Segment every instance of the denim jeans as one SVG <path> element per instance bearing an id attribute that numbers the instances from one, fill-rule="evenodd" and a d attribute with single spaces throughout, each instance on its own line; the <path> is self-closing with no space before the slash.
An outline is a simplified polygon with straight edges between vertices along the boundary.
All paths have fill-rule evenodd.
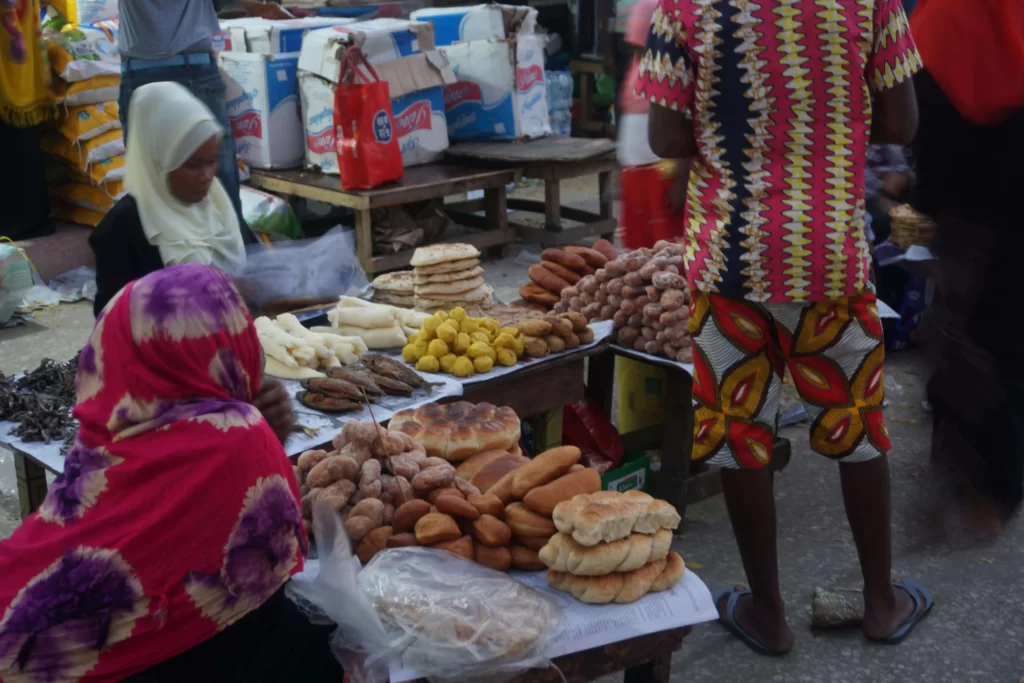
<path id="1" fill-rule="evenodd" d="M 225 96 L 226 90 L 218 67 L 214 64 L 187 65 L 149 68 L 136 70 L 128 68 L 127 64 L 123 67 L 119 99 L 120 116 L 124 129 L 125 140 L 128 141 L 128 119 L 130 99 L 135 89 L 147 84 L 157 82 L 177 82 L 186 87 L 211 110 L 226 132 L 220 144 L 218 177 L 234 204 L 245 241 L 250 244 L 255 241 L 242 216 L 240 197 L 240 182 L 236 154 L 236 145 L 228 115 Z"/>

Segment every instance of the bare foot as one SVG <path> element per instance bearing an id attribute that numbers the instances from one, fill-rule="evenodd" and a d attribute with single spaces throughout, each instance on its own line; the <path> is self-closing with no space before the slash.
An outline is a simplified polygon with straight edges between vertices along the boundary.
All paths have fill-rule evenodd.
<path id="1" fill-rule="evenodd" d="M 770 651 L 782 654 L 788 653 L 794 646 L 795 638 L 785 619 L 784 609 L 782 605 L 772 606 L 760 605 L 754 602 L 751 595 L 747 594 L 739 598 L 734 613 L 735 622 L 744 631 L 752 636 Z M 721 621 L 727 621 L 727 607 L 730 595 L 726 594 L 717 605 Z M 735 586 L 736 590 L 747 590 L 742 586 Z"/>
<path id="2" fill-rule="evenodd" d="M 895 632 L 915 611 L 915 603 L 906 590 L 890 586 L 889 595 L 875 596 L 869 596 L 865 593 L 865 613 L 862 622 L 862 630 L 867 638 L 877 640 L 886 638 Z M 918 593 L 918 609 L 922 611 L 925 607 L 924 596 Z"/>

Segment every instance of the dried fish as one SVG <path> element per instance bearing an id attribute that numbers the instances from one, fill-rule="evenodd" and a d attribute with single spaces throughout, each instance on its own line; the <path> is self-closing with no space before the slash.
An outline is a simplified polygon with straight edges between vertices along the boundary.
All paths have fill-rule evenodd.
<path id="1" fill-rule="evenodd" d="M 344 367 L 336 367 L 325 370 L 329 378 L 335 379 L 344 380 L 352 384 L 365 390 L 370 397 L 380 396 L 383 392 L 368 372 L 364 372 L 356 369 Z"/>
<path id="2" fill-rule="evenodd" d="M 382 375 L 399 381 L 416 389 L 424 386 L 428 383 L 416 372 L 403 363 L 379 354 L 366 354 L 360 357 L 361 363 L 377 375 Z"/>
<path id="3" fill-rule="evenodd" d="M 75 402 L 75 376 L 78 358 L 64 363 L 58 363 L 50 359 L 44 359 L 38 368 L 17 379 L 0 376 L 0 420 L 19 423 L 11 432 L 25 441 L 63 441 L 66 452 L 78 426 L 70 414 Z"/>
<path id="4" fill-rule="evenodd" d="M 396 379 L 384 375 L 369 371 L 373 379 L 384 392 L 390 395 L 411 396 L 414 391 L 414 388 Z"/>
<path id="5" fill-rule="evenodd" d="M 311 391 L 302 391 L 297 393 L 296 397 L 299 402 L 308 407 L 326 413 L 337 413 L 348 412 L 361 409 L 362 404 L 347 399 L 330 397 L 322 394 Z"/>
<path id="6" fill-rule="evenodd" d="M 300 383 L 303 389 L 323 394 L 330 397 L 352 400 L 357 402 L 362 400 L 362 394 L 359 388 L 343 380 L 319 377 L 302 380 Z"/>

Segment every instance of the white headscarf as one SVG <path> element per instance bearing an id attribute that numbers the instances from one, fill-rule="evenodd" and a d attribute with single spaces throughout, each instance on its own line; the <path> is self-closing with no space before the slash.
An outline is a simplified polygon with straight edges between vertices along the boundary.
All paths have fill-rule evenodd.
<path id="1" fill-rule="evenodd" d="M 196 262 L 233 271 L 245 264 L 245 250 L 235 209 L 221 182 L 215 178 L 207 196 L 197 204 L 186 204 L 173 196 L 168 185 L 168 174 L 181 167 L 209 138 L 224 135 L 224 130 L 210 110 L 187 89 L 178 83 L 162 82 L 143 85 L 132 94 L 128 116 L 129 130 L 126 156 L 125 189 L 135 199 L 146 239 L 158 249 L 165 266 Z"/>

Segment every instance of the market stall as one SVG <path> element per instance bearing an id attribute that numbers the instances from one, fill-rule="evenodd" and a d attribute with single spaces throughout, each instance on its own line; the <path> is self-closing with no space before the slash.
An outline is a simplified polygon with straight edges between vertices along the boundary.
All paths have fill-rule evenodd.
<path id="1" fill-rule="evenodd" d="M 545 197 L 543 202 L 521 199 L 508 199 L 508 209 L 539 213 L 545 215 L 545 226 L 539 228 L 519 222 L 513 224 L 523 241 L 549 246 L 574 244 L 585 238 L 593 236 L 612 237 L 617 224 L 612 211 L 612 200 L 608 190 L 611 173 L 618 169 L 614 141 L 564 137 L 532 140 L 513 145 L 497 142 L 467 142 L 454 145 L 445 152 L 449 159 L 463 160 L 495 167 L 519 168 L 523 177 L 538 179 L 544 181 Z M 597 173 L 599 179 L 598 196 L 599 211 L 595 213 L 562 205 L 560 181 Z M 583 224 L 571 227 L 563 225 L 563 218 Z"/>

